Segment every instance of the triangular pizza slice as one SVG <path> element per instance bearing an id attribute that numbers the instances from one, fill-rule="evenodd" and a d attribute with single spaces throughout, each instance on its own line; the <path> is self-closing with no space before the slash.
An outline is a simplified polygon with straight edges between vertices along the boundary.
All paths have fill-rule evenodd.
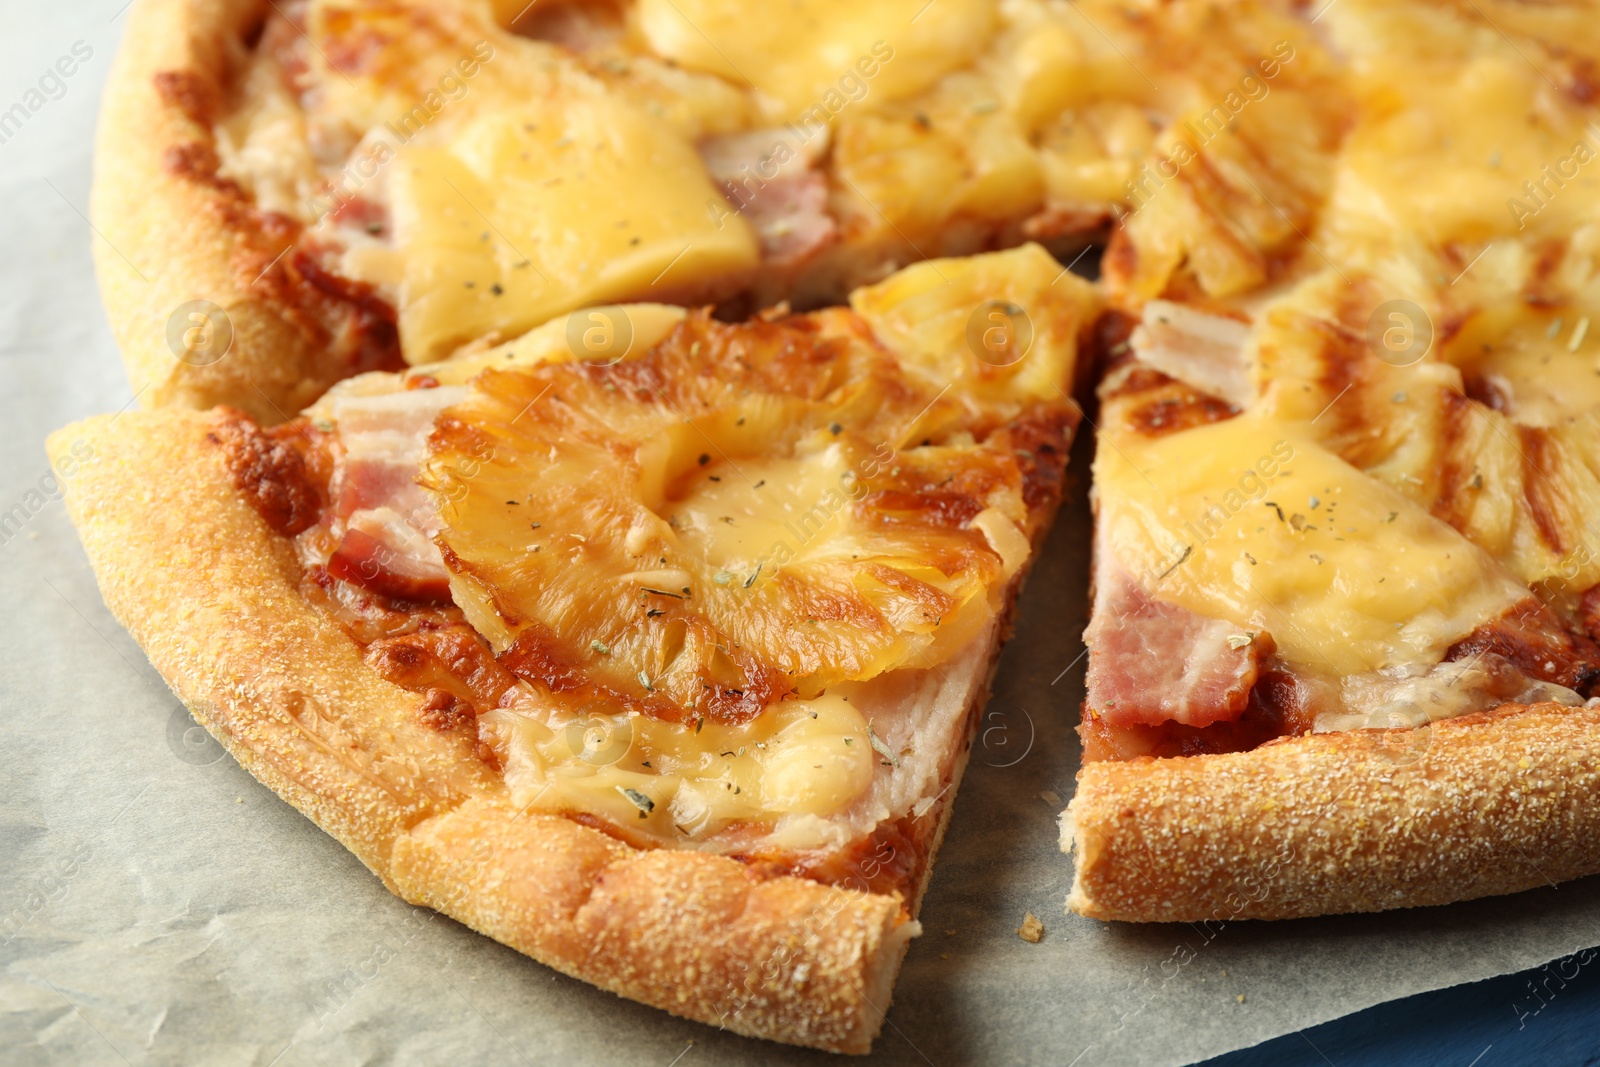
<path id="1" fill-rule="evenodd" d="M 87 441 L 93 458 L 75 466 L 68 503 L 108 602 L 180 697 L 246 768 L 341 841 L 405 900 L 434 907 L 554 967 L 620 994 L 747 1034 L 842 1051 L 865 1052 L 881 1024 L 1022 579 L 1055 510 L 1078 409 L 1071 399 L 1079 337 L 1098 314 L 1093 291 L 1034 245 L 1011 252 L 918 265 L 854 294 L 852 306 L 796 316 L 779 310 L 740 325 L 658 304 L 600 308 L 563 318 L 505 345 L 403 374 L 376 372 L 345 381 L 298 418 L 265 428 L 236 411 L 128 413 L 68 427 L 51 440 L 58 457 Z"/>
<path id="2" fill-rule="evenodd" d="M 1093 916 L 1139 920 L 1274 918 L 1438 903 L 1522 889 L 1598 870 L 1592 797 L 1600 738 L 1600 703 L 1588 702 L 1600 673 L 1592 590 L 1600 583 L 1586 517 L 1600 467 L 1592 389 L 1556 383 L 1516 338 L 1548 331 L 1554 312 L 1509 306 L 1470 340 L 1410 344 L 1383 331 L 1431 330 L 1431 316 L 1416 304 L 1383 305 L 1388 288 L 1375 278 L 1323 271 L 1248 313 L 1153 300 L 1124 325 L 1100 393 L 1094 582 L 1080 787 L 1063 823 L 1063 845 L 1078 852 L 1071 907 Z"/>

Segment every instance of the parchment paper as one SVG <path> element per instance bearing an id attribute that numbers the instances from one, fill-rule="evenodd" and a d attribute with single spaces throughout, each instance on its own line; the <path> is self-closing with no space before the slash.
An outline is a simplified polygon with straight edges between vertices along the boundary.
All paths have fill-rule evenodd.
<path id="1" fill-rule="evenodd" d="M 9 1064 L 349 1064 L 358 1063 L 820 1064 L 832 1058 L 737 1037 L 623 1001 L 556 974 L 446 919 L 399 902 L 335 842 L 246 775 L 198 730 L 105 608 L 48 475 L 41 440 L 51 428 L 132 403 L 93 285 L 86 207 L 92 125 L 123 17 L 115 0 L 45 5 L 2 0 L 0 115 L 81 41 L 93 52 L 0 146 L 0 337 L 4 433 L 0 448 L 0 513 L 20 504 L 27 523 L 0 543 L 0 784 L 0 1061 Z M 928 931 L 912 948 L 874 1058 L 883 1063 L 1180 1064 L 1228 1051 L 1396 997 L 1529 967 L 1600 942 L 1600 881 L 1590 880 L 1501 899 L 1391 915 L 1221 927 L 1112 926 L 1063 914 L 1071 861 L 1057 851 L 1056 815 L 1071 792 L 1079 748 L 1071 732 L 1081 695 L 1087 529 L 1080 447 L 1077 491 L 1030 586 L 921 919 Z M 1046 924 L 1043 941 L 1029 945 L 1013 932 L 1030 909 Z"/>

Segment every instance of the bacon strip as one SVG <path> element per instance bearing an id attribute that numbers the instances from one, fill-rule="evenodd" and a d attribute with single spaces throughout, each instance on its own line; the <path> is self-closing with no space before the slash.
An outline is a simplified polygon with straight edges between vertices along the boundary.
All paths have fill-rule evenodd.
<path id="1" fill-rule="evenodd" d="M 1155 299 L 1145 306 L 1141 323 L 1130 338 L 1133 351 L 1142 362 L 1198 390 L 1226 401 L 1235 408 L 1244 408 L 1254 399 L 1256 390 L 1250 374 L 1246 347 L 1250 337 L 1250 325 L 1231 318 L 1205 313 L 1180 304 Z"/>
<path id="2" fill-rule="evenodd" d="M 441 411 L 463 397 L 463 387 L 409 390 L 372 396 L 339 396 L 331 406 L 345 449 L 332 485 L 334 519 L 343 524 L 343 535 L 327 565 L 330 574 L 383 595 L 425 603 L 449 603 L 448 571 L 432 538 L 440 524 L 432 502 L 415 482 L 429 433 Z"/>
<path id="3" fill-rule="evenodd" d="M 757 233 L 763 261 L 776 266 L 798 265 L 837 239 L 837 224 L 828 210 L 828 185 L 823 173 L 813 169 L 826 145 L 825 137 L 803 142 L 792 130 L 771 129 L 713 138 L 700 145 L 700 153 L 711 177 L 721 185 L 728 200 Z"/>
<path id="4" fill-rule="evenodd" d="M 437 547 L 392 509 L 384 508 L 357 511 L 350 518 L 343 537 L 327 563 L 327 570 L 333 576 L 392 598 L 423 603 L 449 603 L 451 599 L 448 575 Z"/>
<path id="5" fill-rule="evenodd" d="M 1097 570 L 1097 592 L 1091 621 L 1084 637 L 1089 649 L 1087 706 L 1091 715 L 1113 728 L 1174 722 L 1199 727 L 1238 719 L 1247 707 L 1264 659 L 1276 649 L 1268 633 L 1246 633 L 1233 624 L 1202 616 L 1179 606 L 1150 597 L 1112 560 L 1103 555 Z"/>

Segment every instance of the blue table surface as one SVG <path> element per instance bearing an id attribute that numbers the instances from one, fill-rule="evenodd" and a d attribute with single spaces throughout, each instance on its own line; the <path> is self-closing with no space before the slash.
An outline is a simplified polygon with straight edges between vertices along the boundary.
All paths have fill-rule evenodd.
<path id="1" fill-rule="evenodd" d="M 1600 1064 L 1600 951 L 1584 951 L 1533 970 L 1407 997 L 1205 1062 L 1202 1067 L 1433 1067 L 1593 1067 Z"/>

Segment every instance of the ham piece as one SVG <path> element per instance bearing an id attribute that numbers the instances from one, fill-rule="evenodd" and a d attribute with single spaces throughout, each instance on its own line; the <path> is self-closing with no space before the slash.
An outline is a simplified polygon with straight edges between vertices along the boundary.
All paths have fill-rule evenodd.
<path id="1" fill-rule="evenodd" d="M 1085 640 L 1088 646 L 1087 703 L 1091 713 L 1113 728 L 1174 722 L 1200 727 L 1237 718 L 1245 711 L 1264 659 L 1275 650 L 1269 634 L 1247 631 L 1225 621 L 1208 618 L 1146 594 L 1124 570 L 1103 555 L 1098 566 L 1096 598 Z"/>
<path id="2" fill-rule="evenodd" d="M 730 204 L 748 222 L 758 237 L 763 262 L 781 267 L 798 265 L 837 239 L 837 224 L 828 210 L 828 186 L 825 176 L 815 168 L 827 144 L 826 134 L 803 134 L 795 126 L 716 137 L 701 143 L 700 154 L 711 177 L 721 185 Z"/>
<path id="3" fill-rule="evenodd" d="M 1223 400 L 1235 408 L 1244 409 L 1255 398 L 1256 388 L 1252 379 L 1249 346 L 1251 326 L 1234 318 L 1206 313 L 1169 301 L 1153 300 L 1145 305 L 1141 322 L 1130 337 L 1131 347 L 1140 361 L 1200 391 Z"/>
<path id="4" fill-rule="evenodd" d="M 441 526 L 433 504 L 415 480 L 425 453 L 427 437 L 439 413 L 466 397 L 466 386 L 411 389 L 376 395 L 338 397 L 331 409 L 344 451 L 331 485 L 334 527 L 342 535 L 327 565 L 331 575 L 397 599 L 421 602 L 449 602 L 448 572 L 433 538 Z"/>

